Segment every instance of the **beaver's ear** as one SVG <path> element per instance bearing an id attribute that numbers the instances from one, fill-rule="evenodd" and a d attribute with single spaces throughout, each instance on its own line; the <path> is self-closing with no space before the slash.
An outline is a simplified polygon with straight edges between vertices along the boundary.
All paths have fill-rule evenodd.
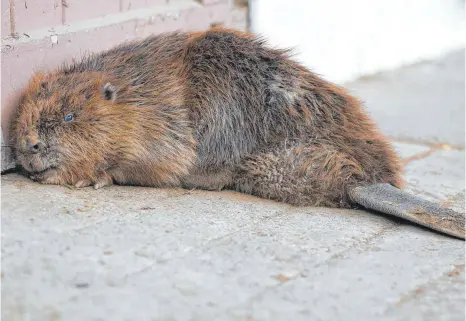
<path id="1" fill-rule="evenodd" d="M 117 92 L 116 87 L 109 83 L 105 83 L 102 87 L 102 94 L 105 100 L 108 100 L 113 102 L 116 100 L 117 96 Z"/>

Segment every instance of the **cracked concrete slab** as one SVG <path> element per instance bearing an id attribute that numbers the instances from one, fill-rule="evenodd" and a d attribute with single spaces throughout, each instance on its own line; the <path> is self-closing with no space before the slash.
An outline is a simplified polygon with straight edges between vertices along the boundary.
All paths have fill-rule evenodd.
<path id="1" fill-rule="evenodd" d="M 92 189 L 70 190 L 64 187 L 39 185 L 14 174 L 2 176 L 2 267 L 3 315 L 5 319 L 44 320 L 54 314 L 58 320 L 107 320 L 109 315 L 114 320 L 151 320 L 243 320 L 250 317 L 254 320 L 281 320 L 292 314 L 296 320 L 325 320 L 329 318 L 353 320 L 375 317 L 383 319 L 396 304 L 411 292 L 447 273 L 464 261 L 463 243 L 409 224 L 362 211 L 336 210 L 321 208 L 297 208 L 231 192 L 213 192 L 123 187 L 116 186 L 96 191 Z M 451 320 L 442 318 L 443 310 L 433 311 L 431 320 Z M 462 303 L 459 299 L 454 305 L 458 311 Z"/>
<path id="2" fill-rule="evenodd" d="M 13 173 L 1 178 L 2 268 L 2 320 L 113 320 L 223 320 L 401 320 L 464 321 L 465 290 L 464 285 L 464 241 L 453 239 L 400 220 L 360 210 L 356 211 L 319 208 L 298 208 L 233 192 L 212 192 L 113 186 L 96 191 L 91 188 L 76 190 L 58 186 L 42 186 Z M 432 126 L 431 113 L 421 113 L 427 120 L 419 126 L 406 119 L 398 122 L 398 118 L 420 113 L 420 105 L 411 104 L 416 95 L 425 95 L 420 100 L 436 101 L 441 92 L 428 89 L 435 81 L 429 72 L 421 73 L 416 66 L 393 72 L 389 82 L 384 76 L 372 84 L 364 81 L 355 85 L 372 93 L 377 101 L 384 101 L 388 96 L 398 97 L 398 104 L 394 110 L 376 109 L 378 120 L 394 137 L 408 135 L 410 140 L 394 141 L 396 150 L 406 162 L 406 178 L 408 191 L 464 212 L 464 150 L 433 144 L 422 144 L 415 141 L 441 142 L 452 145 L 464 144 L 458 136 L 465 131 L 457 117 L 450 123 L 442 116 L 435 118 L 445 127 L 453 127 L 440 134 Z M 447 106 L 464 115 L 464 106 L 460 106 L 456 90 Z M 419 89 L 403 92 L 412 98 L 401 100 L 403 82 L 408 89 L 415 80 Z M 439 76 L 444 87 L 448 76 Z M 438 71 L 440 62 L 435 62 L 432 68 Z M 452 74 L 456 68 L 446 66 Z M 411 76 L 413 67 L 417 76 Z"/>

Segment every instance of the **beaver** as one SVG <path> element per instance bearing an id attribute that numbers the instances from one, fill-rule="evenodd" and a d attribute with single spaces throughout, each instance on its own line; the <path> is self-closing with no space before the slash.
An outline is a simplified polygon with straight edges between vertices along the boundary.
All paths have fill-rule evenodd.
<path id="1" fill-rule="evenodd" d="M 400 217 L 432 229 L 464 239 L 464 215 L 416 197 L 403 191 L 402 165 L 390 142 L 380 131 L 364 110 L 361 102 L 341 87 L 327 81 L 292 59 L 292 51 L 269 47 L 264 38 L 253 34 L 217 27 L 201 32 L 169 32 L 122 44 L 104 52 L 86 55 L 79 61 L 61 66 L 55 72 L 34 74 L 22 93 L 11 135 L 17 161 L 30 178 L 44 184 L 72 184 L 79 188 L 92 185 L 95 189 L 112 184 L 163 187 L 172 186 L 213 190 L 229 189 L 298 206 L 317 206 L 345 208 L 364 208 Z"/>

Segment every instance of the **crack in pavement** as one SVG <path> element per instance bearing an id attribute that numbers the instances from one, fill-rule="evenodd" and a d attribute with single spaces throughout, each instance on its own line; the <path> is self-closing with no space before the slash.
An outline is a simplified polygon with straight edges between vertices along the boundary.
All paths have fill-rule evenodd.
<path id="1" fill-rule="evenodd" d="M 410 291 L 401 297 L 395 304 L 398 307 L 400 307 L 411 300 L 423 295 L 428 291 L 430 286 L 431 286 L 440 280 L 448 278 L 455 277 L 461 274 L 461 271 L 465 271 L 465 264 L 461 264 L 457 265 L 454 265 L 452 269 L 443 273 L 439 276 L 428 280 L 422 284 L 417 286 L 414 290 Z M 464 257 L 459 258 L 464 261 Z M 388 306 L 387 310 L 390 308 Z"/>
<path id="2" fill-rule="evenodd" d="M 420 139 L 416 139 L 405 137 L 393 137 L 389 136 L 389 139 L 394 142 L 405 143 L 420 145 L 424 145 L 432 148 L 444 150 L 465 150 L 465 146 L 461 145 L 452 144 L 441 142 L 436 142 L 428 141 Z"/>
<path id="3" fill-rule="evenodd" d="M 418 153 L 408 157 L 402 159 L 402 165 L 406 166 L 408 164 L 411 162 L 418 160 L 424 159 L 440 149 L 434 147 L 424 152 Z"/>

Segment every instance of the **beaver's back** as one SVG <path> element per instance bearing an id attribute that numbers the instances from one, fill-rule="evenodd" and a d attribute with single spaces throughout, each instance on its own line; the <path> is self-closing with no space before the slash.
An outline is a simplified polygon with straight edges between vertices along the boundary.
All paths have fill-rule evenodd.
<path id="1" fill-rule="evenodd" d="M 237 164 L 243 156 L 266 147 L 270 148 L 287 139 L 294 139 L 299 135 L 298 122 L 290 117 L 287 109 L 296 107 L 296 98 L 299 93 L 301 72 L 296 64 L 288 59 L 288 52 L 284 50 L 274 50 L 266 47 L 263 40 L 246 34 L 219 29 L 216 29 L 193 35 L 186 51 L 186 63 L 188 70 L 189 100 L 193 105 L 194 119 L 196 123 L 200 163 L 207 167 L 223 166 L 227 164 Z"/>

